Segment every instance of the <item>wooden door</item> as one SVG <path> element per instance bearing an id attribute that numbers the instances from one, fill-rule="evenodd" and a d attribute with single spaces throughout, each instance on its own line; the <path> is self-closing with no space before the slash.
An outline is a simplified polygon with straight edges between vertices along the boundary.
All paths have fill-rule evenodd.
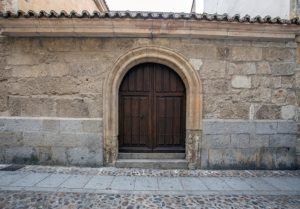
<path id="1" fill-rule="evenodd" d="M 185 88 L 181 79 L 173 70 L 166 66 L 159 64 L 149 63 L 145 63 L 133 67 L 125 76 L 121 84 L 119 94 L 119 147 L 121 152 L 184 152 L 185 148 Z"/>

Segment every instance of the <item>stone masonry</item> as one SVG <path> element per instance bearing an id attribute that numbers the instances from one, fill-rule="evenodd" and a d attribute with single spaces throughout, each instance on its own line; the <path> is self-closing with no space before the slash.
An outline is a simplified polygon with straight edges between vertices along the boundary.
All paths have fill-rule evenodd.
<path id="1" fill-rule="evenodd" d="M 214 39 L 170 38 L 21 38 L 1 37 L 0 44 L 0 111 L 2 127 L 9 127 L 10 121 L 22 124 L 13 128 L 0 128 L 1 162 L 33 161 L 48 164 L 85 165 L 97 166 L 102 165 L 101 125 L 95 125 L 98 129 L 84 131 L 75 125 L 94 122 L 98 124 L 103 116 L 103 87 L 105 79 L 118 57 L 135 48 L 143 46 L 162 46 L 181 54 L 187 59 L 199 74 L 203 85 L 203 135 L 199 154 L 200 168 L 234 168 L 283 169 L 296 167 L 296 148 L 299 154 L 299 142 L 296 146 L 297 129 L 296 125 L 299 116 L 300 90 L 300 69 L 296 62 L 297 44 L 293 42 L 257 41 Z M 44 129 L 48 120 L 39 117 L 51 117 L 53 121 L 71 127 L 72 133 L 66 133 L 58 126 L 50 131 Z M 24 120 L 36 123 L 30 127 Z M 76 155 L 81 152 L 82 159 Z M 9 149 L 14 146 L 23 148 Z M 36 126 L 40 127 L 36 130 L 31 130 Z M 31 120 L 26 117 L 37 117 Z"/>
<path id="2" fill-rule="evenodd" d="M 4 117 L 0 119 L 0 161 L 3 163 L 15 163 L 19 164 L 23 163 L 28 164 L 66 165 L 85 166 L 100 166 L 103 164 L 102 149 L 102 119 L 75 119 L 51 118 L 13 117 Z"/>

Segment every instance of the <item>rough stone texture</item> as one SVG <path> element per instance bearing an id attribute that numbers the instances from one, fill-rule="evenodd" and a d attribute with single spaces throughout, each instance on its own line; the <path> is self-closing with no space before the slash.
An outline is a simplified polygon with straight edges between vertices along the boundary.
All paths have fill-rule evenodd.
<path id="1" fill-rule="evenodd" d="M 258 112 L 257 119 L 284 119 L 278 113 L 277 109 L 287 105 L 295 105 L 299 73 L 295 73 L 296 48 L 294 42 L 283 43 L 279 42 L 271 42 L 197 39 L 181 38 L 157 38 L 153 39 L 141 38 L 36 38 L 1 38 L 0 70 L 0 115 L 7 116 L 81 117 L 102 117 L 103 111 L 102 105 L 103 101 L 103 83 L 117 58 L 133 48 L 152 45 L 166 47 L 183 55 L 199 73 L 203 83 L 203 92 L 204 118 L 225 119 L 248 119 L 250 105 L 254 103 L 258 105 L 267 105 L 269 114 Z M 241 78 L 236 76 L 248 76 L 241 88 L 232 88 L 231 83 L 232 79 Z"/>
<path id="2" fill-rule="evenodd" d="M 296 149 L 295 149 L 297 141 L 297 124 L 295 121 L 275 120 L 204 120 L 203 134 L 201 146 L 201 168 L 216 169 L 292 169 L 296 168 Z"/>
<path id="3" fill-rule="evenodd" d="M 26 38 L 14 38 L 0 37 L 0 116 L 94 118 L 101 118 L 103 114 L 103 88 L 104 82 L 117 59 L 122 55 L 135 48 L 146 46 L 159 46 L 168 48 L 182 55 L 194 68 L 201 78 L 203 91 L 203 119 L 228 119 L 243 120 L 254 119 L 273 120 L 288 119 L 292 122 L 298 120 L 300 99 L 299 68 L 296 63 L 299 58 L 299 47 L 293 42 L 269 42 L 233 40 L 213 40 L 182 38 Z M 18 133 L 10 130 L 1 131 L 1 143 L 7 143 L 7 137 L 12 137 L 11 143 L 20 151 L 21 158 L 30 159 L 31 155 L 49 163 L 64 164 L 72 163 L 77 164 L 83 164 L 84 160 L 97 161 L 103 159 L 93 150 L 88 150 L 80 144 L 79 138 L 73 135 L 79 135 L 92 146 L 90 135 L 99 134 L 94 132 L 94 122 L 85 121 L 80 133 L 72 135 L 72 131 L 78 131 L 77 126 L 73 126 L 74 130 L 64 126 L 66 130 L 60 130 L 61 125 L 50 120 L 45 120 L 38 129 L 32 130 L 19 129 L 18 132 L 26 133 L 20 137 L 32 137 L 31 143 L 36 143 L 52 142 L 49 149 L 45 144 L 41 148 L 36 146 L 28 147 L 17 144 L 23 142 L 24 138 L 19 139 Z M 204 136 L 203 141 L 211 146 L 215 144 L 226 144 L 229 136 L 233 144 L 229 144 L 229 150 L 217 152 L 220 147 L 208 150 L 200 146 L 191 151 L 201 150 L 195 158 L 195 153 L 189 153 L 189 157 L 193 159 L 196 167 L 201 156 L 201 166 L 213 165 L 213 160 L 209 157 L 211 153 L 216 153 L 216 158 L 220 159 L 220 153 L 228 158 L 243 155 L 245 149 L 252 149 L 241 159 L 251 167 L 254 163 L 257 168 L 264 168 L 262 161 L 271 159 L 272 163 L 265 165 L 275 166 L 275 153 L 286 153 L 288 157 L 293 155 L 293 148 L 288 152 L 280 147 L 269 147 L 272 136 L 278 134 L 289 134 L 290 126 L 283 128 L 275 121 L 273 125 L 258 125 L 254 123 L 236 123 L 225 127 L 231 131 L 225 134 L 220 133 L 222 129 L 216 128 L 212 125 L 211 133 L 205 133 L 201 136 L 212 135 L 225 135 L 225 142 L 220 142 L 215 138 L 223 136 L 210 136 L 215 142 L 207 141 Z M 73 156 L 74 148 L 65 143 L 75 143 L 83 158 Z M 53 146 L 61 136 L 65 137 L 65 142 L 60 142 L 65 146 Z M 251 152 L 255 152 L 256 159 L 263 159 L 258 163 L 252 162 Z M 3 161 L 6 152 L 1 146 L 0 151 L 0 159 Z M 255 146 L 268 147 L 265 154 L 258 154 L 264 150 Z M 223 167 L 236 165 L 227 161 Z M 112 149 L 106 151 L 115 154 L 118 150 Z M 195 140 L 188 146 L 197 146 Z M 12 153 L 14 149 L 10 148 L 7 153 Z M 191 139 L 198 135 L 192 134 Z M 40 131 L 40 135 L 34 133 Z"/>
<path id="4" fill-rule="evenodd" d="M 248 89 L 251 88 L 251 78 L 250 78 L 246 76 L 234 76 L 231 82 L 233 88 L 241 88 L 245 89 L 244 88 Z"/>
<path id="5" fill-rule="evenodd" d="M 92 119 L 42 118 L 23 118 L 2 117 L 0 120 L 0 149 L 2 153 L 1 163 L 15 163 L 38 164 L 63 165 L 90 166 L 100 166 L 103 164 L 102 129 L 102 119 Z"/>

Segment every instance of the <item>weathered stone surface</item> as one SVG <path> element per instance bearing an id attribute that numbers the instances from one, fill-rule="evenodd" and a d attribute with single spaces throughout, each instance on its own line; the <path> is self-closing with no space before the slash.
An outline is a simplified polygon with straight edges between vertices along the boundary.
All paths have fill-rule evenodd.
<path id="1" fill-rule="evenodd" d="M 260 151 L 259 160 L 259 164 L 257 168 L 260 169 L 294 169 L 295 167 L 295 149 L 293 148 L 262 148 Z"/>
<path id="2" fill-rule="evenodd" d="M 23 141 L 22 132 L 8 131 L 2 131 L 0 125 L 0 145 L 1 147 L 6 146 L 21 146 L 23 145 Z"/>
<path id="3" fill-rule="evenodd" d="M 261 48 L 247 47 L 233 47 L 232 54 L 232 59 L 235 61 L 258 61 L 262 59 L 262 50 Z"/>
<path id="4" fill-rule="evenodd" d="M 292 120 L 297 118 L 297 108 L 295 106 L 291 105 L 286 105 L 288 106 L 283 106 L 281 109 L 281 115 L 282 119 L 288 120 Z"/>
<path id="5" fill-rule="evenodd" d="M 212 169 L 224 169 L 228 168 L 235 169 L 241 169 L 250 168 L 254 169 L 256 166 L 256 158 L 257 154 L 256 149 L 246 149 L 233 148 L 229 149 L 210 149 L 209 152 L 209 168 Z"/>
<path id="6" fill-rule="evenodd" d="M 230 143 L 230 135 L 224 135 L 222 134 L 218 135 L 214 134 L 216 135 L 205 135 L 202 140 L 202 147 L 207 148 L 225 148 L 229 147 Z"/>
<path id="7" fill-rule="evenodd" d="M 230 55 L 230 48 L 228 47 L 218 47 L 217 50 L 217 57 L 222 60 L 223 59 L 228 59 Z"/>
<path id="8" fill-rule="evenodd" d="M 200 70 L 201 66 L 203 65 L 203 61 L 200 59 L 189 59 L 190 64 L 191 63 L 195 70 Z"/>
<path id="9" fill-rule="evenodd" d="M 255 118 L 258 119 L 280 119 L 281 117 L 280 113 L 281 109 L 281 107 L 277 105 L 263 105 L 259 107 L 260 108 L 256 111 Z"/>
<path id="10" fill-rule="evenodd" d="M 228 84 L 229 82 L 223 79 L 218 79 L 214 80 L 204 80 L 203 85 L 204 83 L 204 93 L 207 94 L 220 94 L 225 93 L 228 89 Z"/>
<path id="11" fill-rule="evenodd" d="M 270 61 L 282 61 L 291 62 L 295 60 L 295 50 L 287 48 L 281 49 L 283 48 L 264 48 L 263 51 L 263 56 L 265 60 Z"/>
<path id="12" fill-rule="evenodd" d="M 260 148 L 269 147 L 270 135 L 257 135 L 251 134 L 250 137 L 250 143 L 249 147 L 256 148 Z"/>
<path id="13" fill-rule="evenodd" d="M 278 90 L 274 90 L 272 94 L 272 102 L 276 104 L 285 104 L 287 99 L 287 96 L 288 92 L 284 89 L 276 89 Z"/>
<path id="14" fill-rule="evenodd" d="M 257 134 L 275 134 L 277 131 L 277 126 L 278 126 L 277 122 L 269 121 L 255 121 L 255 129 Z"/>
<path id="15" fill-rule="evenodd" d="M 295 71 L 295 64 L 293 63 L 272 63 L 271 66 L 272 75 L 278 76 L 281 75 L 293 75 Z"/>
<path id="16" fill-rule="evenodd" d="M 184 45 L 182 53 L 186 55 L 188 57 L 195 59 L 209 59 L 216 58 L 217 56 L 217 49 L 215 45 L 193 45 L 187 44 L 189 45 Z"/>
<path id="17" fill-rule="evenodd" d="M 297 138 L 295 134 L 278 134 L 276 135 L 272 135 L 270 138 L 270 147 L 295 147 Z"/>
<path id="18" fill-rule="evenodd" d="M 250 135 L 248 134 L 232 134 L 231 137 L 231 143 L 232 147 L 243 148 L 249 148 L 250 140 Z"/>
<path id="19" fill-rule="evenodd" d="M 296 134 L 298 131 L 297 123 L 293 121 L 278 121 L 278 127 L 277 132 L 281 134 Z"/>
<path id="20" fill-rule="evenodd" d="M 70 165 L 80 165 L 95 166 L 99 166 L 103 165 L 103 162 L 102 155 L 98 150 L 97 152 L 94 150 L 86 148 L 70 148 L 66 150 L 67 160 Z"/>
<path id="21" fill-rule="evenodd" d="M 225 77 L 226 69 L 226 62 L 224 61 L 217 61 L 205 60 L 201 68 L 200 69 L 200 74 L 203 79 L 208 79 L 223 78 Z"/>
<path id="22" fill-rule="evenodd" d="M 6 58 L 7 60 L 7 64 L 10 65 L 34 65 L 39 63 L 39 56 L 35 55 L 37 54 L 31 54 L 16 53 L 12 54 Z"/>
<path id="23" fill-rule="evenodd" d="M 228 72 L 229 74 L 240 75 L 252 75 L 256 73 L 256 67 L 255 63 L 229 63 L 228 66 Z"/>
<path id="24" fill-rule="evenodd" d="M 271 74 L 271 68 L 269 62 L 258 62 L 257 65 L 257 74 Z"/>
<path id="25" fill-rule="evenodd" d="M 246 76 L 233 76 L 231 83 L 233 88 L 251 88 L 251 78 Z"/>
<path id="26" fill-rule="evenodd" d="M 57 116 L 62 117 L 89 117 L 89 113 L 87 104 L 85 103 L 83 99 L 75 98 L 73 99 L 61 99 L 57 100 Z"/>

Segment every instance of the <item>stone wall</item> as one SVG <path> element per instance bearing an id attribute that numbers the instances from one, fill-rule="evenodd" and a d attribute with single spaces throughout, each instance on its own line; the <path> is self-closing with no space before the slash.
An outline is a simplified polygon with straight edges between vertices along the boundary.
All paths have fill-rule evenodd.
<path id="1" fill-rule="evenodd" d="M 273 120 L 204 120 L 203 137 L 201 148 L 201 168 L 218 169 L 223 168 L 246 169 L 292 169 L 296 168 L 295 156 L 297 137 L 297 125 L 295 121 Z"/>
<path id="2" fill-rule="evenodd" d="M 300 97 L 300 69 L 296 63 L 296 52 L 297 44 L 293 42 L 272 42 L 229 40 L 213 40 L 181 38 L 66 38 L 7 38 L 1 37 L 0 45 L 0 116 L 9 117 L 50 117 L 79 118 L 103 118 L 103 83 L 117 58 L 129 51 L 137 47 L 150 45 L 166 47 L 179 53 L 186 57 L 198 72 L 203 83 L 203 118 L 211 120 L 228 120 L 228 124 L 243 121 L 248 124 L 257 124 L 261 120 L 268 120 L 273 123 L 279 124 L 281 120 L 288 121 L 288 130 L 294 130 L 294 123 L 298 121 Z M 281 141 L 290 140 L 285 134 L 294 136 L 295 132 L 287 133 L 267 133 L 270 145 L 256 144 L 256 148 L 252 148 L 251 142 L 263 138 L 260 134 L 252 134 L 252 128 L 243 133 L 227 133 L 226 137 L 218 136 L 204 132 L 201 156 L 203 167 L 216 168 L 229 168 L 245 164 L 244 168 L 269 168 L 270 164 L 264 165 L 265 160 L 259 160 L 254 163 L 254 159 L 272 159 L 272 168 L 295 168 L 295 147 L 289 146 L 289 151 Z M 222 154 L 216 152 L 220 141 L 228 145 Z M 244 163 L 239 153 L 248 149 L 249 158 Z M 249 143 L 242 148 L 230 143 L 236 141 L 249 141 Z M 272 136 L 277 144 L 275 148 L 271 142 Z M 235 154 L 227 154 L 232 148 L 236 150 Z M 218 140 L 215 148 L 210 142 L 216 141 L 216 136 Z M 213 159 L 211 153 L 219 154 Z M 279 158 L 286 163 L 278 163 Z M 255 157 L 250 158 L 251 151 Z M 236 159 L 228 161 L 229 157 Z M 258 153 L 270 153 L 264 155 Z M 205 147 L 208 142 L 209 148 Z M 209 154 L 205 154 L 205 149 Z"/>
<path id="3" fill-rule="evenodd" d="M 103 164 L 102 147 L 102 119 L 81 119 L 55 118 L 11 117 L 0 117 L 0 163 L 16 163 L 54 165 L 96 166 L 100 166 Z"/>

